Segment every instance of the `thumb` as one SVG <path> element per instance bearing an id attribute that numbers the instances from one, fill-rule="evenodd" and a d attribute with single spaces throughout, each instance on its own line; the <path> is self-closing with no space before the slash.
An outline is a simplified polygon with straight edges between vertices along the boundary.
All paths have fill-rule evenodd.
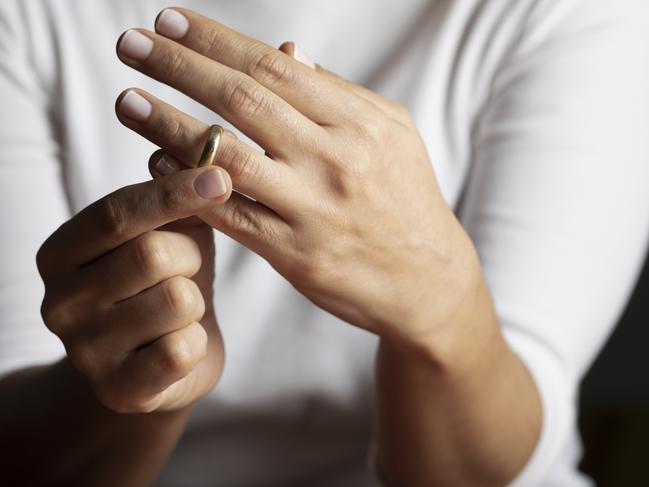
<path id="1" fill-rule="evenodd" d="M 155 179 L 173 175 L 181 171 L 194 171 L 198 169 L 211 169 L 207 171 L 202 171 L 208 175 L 197 177 L 194 181 L 194 189 L 199 196 L 205 199 L 211 200 L 215 204 L 221 204 L 228 200 L 232 192 L 232 181 L 228 172 L 223 168 L 219 166 L 210 166 L 207 168 L 193 168 L 184 164 L 174 157 L 162 150 L 158 150 L 150 157 L 148 166 L 150 174 Z"/>
<path id="2" fill-rule="evenodd" d="M 47 241 L 43 248 L 41 260 L 81 265 L 91 261 L 122 244 L 142 234 L 177 220 L 192 216 L 225 203 L 232 194 L 232 184 L 228 173 L 222 168 L 214 166 L 204 167 L 179 171 L 175 173 L 161 176 L 152 180 L 123 187 L 98 200 L 82 210 L 57 230 Z"/>

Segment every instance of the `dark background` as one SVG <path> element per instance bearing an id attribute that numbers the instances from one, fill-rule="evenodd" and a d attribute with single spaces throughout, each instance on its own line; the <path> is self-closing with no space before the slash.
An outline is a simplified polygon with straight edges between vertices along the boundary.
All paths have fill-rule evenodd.
<path id="1" fill-rule="evenodd" d="M 580 407 L 580 427 L 584 441 L 585 455 L 581 466 L 584 471 L 594 478 L 600 487 L 622 487 L 649 486 L 649 261 L 646 264 L 629 305 L 610 339 L 582 383 Z"/>

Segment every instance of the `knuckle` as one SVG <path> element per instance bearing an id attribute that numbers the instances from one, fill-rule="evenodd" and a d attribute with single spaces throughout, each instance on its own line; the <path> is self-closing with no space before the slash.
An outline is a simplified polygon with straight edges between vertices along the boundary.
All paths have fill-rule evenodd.
<path id="1" fill-rule="evenodd" d="M 165 341 L 160 351 L 159 362 L 162 368 L 169 373 L 176 375 L 185 375 L 190 372 L 194 365 L 195 360 L 188 342 L 183 336 L 174 336 Z"/>
<path id="2" fill-rule="evenodd" d="M 197 343 L 200 343 L 198 357 L 203 358 L 207 355 L 207 347 L 209 338 L 207 332 L 203 326 L 200 323 L 196 322 L 192 325 L 196 334 L 197 333 L 196 339 Z"/>
<path id="3" fill-rule="evenodd" d="M 159 402 L 157 396 L 152 398 L 146 398 L 134 399 L 125 404 L 124 405 L 124 409 L 121 411 L 115 411 L 120 413 L 141 414 L 145 414 L 150 413 L 156 410 L 159 406 Z"/>
<path id="4" fill-rule="evenodd" d="M 126 413 L 126 405 L 121 394 L 119 394 L 112 388 L 102 385 L 95 385 L 94 392 L 100 403 L 106 408 L 117 413 Z"/>
<path id="5" fill-rule="evenodd" d="M 160 68 L 164 74 L 172 78 L 174 78 L 180 75 L 185 71 L 186 65 L 186 61 L 181 50 L 179 49 L 167 49 L 161 57 L 159 63 Z"/>
<path id="6" fill-rule="evenodd" d="M 113 193 L 103 198 L 98 206 L 99 213 L 98 220 L 102 228 L 110 235 L 119 235 L 123 234 L 128 224 L 128 213 L 121 202 L 117 194 Z"/>
<path id="7" fill-rule="evenodd" d="M 194 320 L 198 320 L 202 319 L 205 314 L 207 306 L 203 298 L 202 294 L 196 284 L 195 287 L 196 289 L 195 294 L 196 296 L 194 304 L 194 313 L 188 317 Z"/>
<path id="8" fill-rule="evenodd" d="M 291 82 L 293 72 L 290 66 L 286 61 L 285 56 L 281 55 L 279 51 L 264 49 L 254 60 L 250 65 L 248 72 L 253 78 L 264 84 L 276 84 Z"/>
<path id="9" fill-rule="evenodd" d="M 317 282 L 321 280 L 327 268 L 328 257 L 323 250 L 311 250 L 307 252 L 302 252 L 296 261 L 296 264 L 294 269 L 299 277 L 299 279 L 305 282 Z"/>
<path id="10" fill-rule="evenodd" d="M 40 276 L 44 278 L 45 271 L 47 267 L 49 260 L 46 249 L 45 244 L 42 244 L 37 251 L 35 261 L 36 259 L 36 266 Z"/>
<path id="11" fill-rule="evenodd" d="M 380 143 L 384 141 L 386 136 L 390 134 L 387 125 L 382 118 L 367 118 L 362 121 L 359 127 L 358 127 L 363 137 L 372 145 Z"/>
<path id="12" fill-rule="evenodd" d="M 265 102 L 260 89 L 254 82 L 247 80 L 241 80 L 233 84 L 225 94 L 225 105 L 229 111 L 239 113 L 247 117 L 254 118 L 264 107 Z"/>
<path id="13" fill-rule="evenodd" d="M 53 259 L 50 249 L 50 239 L 47 239 L 40 247 L 37 252 L 36 257 L 36 263 L 37 269 L 40 275 L 44 278 L 47 273 L 47 270 L 51 263 Z"/>
<path id="14" fill-rule="evenodd" d="M 186 130 L 179 117 L 171 116 L 165 116 L 160 118 L 157 128 L 160 134 L 161 140 L 174 141 L 177 145 L 182 146 L 187 145 L 188 141 Z"/>
<path id="15" fill-rule="evenodd" d="M 134 408 L 130 401 L 125 400 L 119 396 L 109 393 L 105 393 L 102 395 L 97 394 L 99 400 L 102 405 L 107 409 L 114 413 L 121 414 L 135 414 L 141 412 Z"/>
<path id="16" fill-rule="evenodd" d="M 264 228 L 255 215 L 252 214 L 240 205 L 227 205 L 223 207 L 226 212 L 225 218 L 229 225 L 234 231 L 249 234 L 261 235 L 266 233 Z"/>
<path id="17" fill-rule="evenodd" d="M 67 354 L 73 365 L 83 374 L 91 378 L 97 376 L 98 361 L 93 347 L 86 343 L 78 343 L 68 349 Z"/>
<path id="18" fill-rule="evenodd" d="M 53 331 L 52 326 L 56 321 L 57 312 L 55 308 L 55 305 L 52 301 L 48 296 L 47 291 L 41 303 L 40 311 L 43 321 L 49 329 Z"/>
<path id="19" fill-rule="evenodd" d="M 113 412 L 123 414 L 149 413 L 154 411 L 160 407 L 162 400 L 162 393 L 157 393 L 152 395 L 144 392 L 132 379 L 132 377 L 127 370 L 122 370 L 116 369 L 104 373 L 97 377 L 92 383 L 93 390 L 97 398 L 102 405 Z"/>
<path id="20" fill-rule="evenodd" d="M 365 180 L 369 164 L 361 155 L 343 163 L 333 166 L 329 173 L 329 183 L 332 189 L 338 197 L 345 199 L 351 199 L 363 192 L 365 185 Z"/>
<path id="21" fill-rule="evenodd" d="M 46 293 L 41 305 L 41 315 L 45 324 L 49 330 L 58 336 L 60 336 L 63 332 L 74 320 L 72 310 L 72 308 L 61 302 L 50 297 L 47 292 Z"/>
<path id="22" fill-rule="evenodd" d="M 163 239 L 158 232 L 152 231 L 143 234 L 136 238 L 133 243 L 136 263 L 141 273 L 152 278 L 157 278 L 162 276 L 169 265 L 171 260 L 168 250 Z"/>
<path id="23" fill-rule="evenodd" d="M 196 44 L 195 51 L 204 53 L 208 57 L 214 58 L 221 53 L 224 46 L 224 38 L 221 30 L 210 25 L 209 25 L 204 28 L 198 29 L 194 35 L 196 36 L 195 42 Z"/>
<path id="24" fill-rule="evenodd" d="M 168 182 L 162 186 L 159 193 L 159 201 L 161 209 L 164 213 L 174 215 L 179 213 L 183 209 L 186 204 L 186 202 L 191 196 L 185 186 L 177 184 L 177 182 Z"/>
<path id="25" fill-rule="evenodd" d="M 259 179 L 261 168 L 256 158 L 251 151 L 242 149 L 238 144 L 231 144 L 227 154 L 229 162 L 227 169 L 228 172 L 233 179 L 239 181 L 255 181 Z"/>
<path id="26" fill-rule="evenodd" d="M 102 402 L 104 406 L 116 413 L 121 414 L 143 414 L 150 413 L 156 410 L 158 406 L 158 401 L 151 399 L 143 399 L 133 398 L 119 394 L 109 393 Z"/>
<path id="27" fill-rule="evenodd" d="M 165 297 L 168 309 L 172 314 L 178 318 L 184 318 L 193 314 L 197 307 L 196 291 L 195 290 L 196 284 L 189 279 L 182 277 L 174 277 L 166 281 L 165 292 Z"/>
<path id="28" fill-rule="evenodd" d="M 123 392 L 123 387 L 113 387 L 103 386 L 95 389 L 95 393 L 101 404 L 106 408 L 115 413 L 122 414 L 126 414 L 147 413 L 155 410 L 143 401 L 138 400 Z"/>

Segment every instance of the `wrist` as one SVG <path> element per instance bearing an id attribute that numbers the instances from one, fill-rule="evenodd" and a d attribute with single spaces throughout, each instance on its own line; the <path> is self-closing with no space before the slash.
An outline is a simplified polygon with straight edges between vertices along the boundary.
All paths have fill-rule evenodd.
<path id="1" fill-rule="evenodd" d="M 395 330 L 401 329 L 416 330 L 419 333 L 410 334 L 405 338 L 397 332 L 381 335 L 381 346 L 387 354 L 400 360 L 419 362 L 441 372 L 450 373 L 470 369 L 488 357 L 492 357 L 494 351 L 507 349 L 496 315 L 488 288 L 481 273 L 479 261 L 474 248 L 467 235 L 465 242 L 458 242 L 453 252 L 445 262 L 444 271 L 433 276 L 437 282 L 443 283 L 443 291 L 439 291 L 439 284 L 430 286 L 431 291 L 430 296 L 419 300 L 420 306 L 413 306 L 410 314 L 406 317 L 407 323 L 402 322 L 390 327 Z"/>

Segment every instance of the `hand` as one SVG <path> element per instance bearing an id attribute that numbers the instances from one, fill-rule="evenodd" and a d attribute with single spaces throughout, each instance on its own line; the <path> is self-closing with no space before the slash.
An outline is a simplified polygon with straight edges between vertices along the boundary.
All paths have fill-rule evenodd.
<path id="1" fill-rule="evenodd" d="M 37 265 L 46 286 L 42 312 L 45 323 L 64 343 L 70 362 L 87 377 L 101 403 L 115 412 L 132 413 L 169 410 L 183 408 L 212 389 L 219 379 L 223 366 L 223 345 L 213 309 L 212 288 L 214 273 L 214 251 L 212 229 L 197 219 L 184 218 L 224 202 L 231 192 L 231 181 L 223 169 L 201 168 L 120 189 L 84 209 L 52 234 L 37 253 Z"/>
<path id="2" fill-rule="evenodd" d="M 311 301 L 348 322 L 394 340 L 419 345 L 438 335 L 473 297 L 479 281 L 479 268 L 473 246 L 441 195 L 425 146 L 406 111 L 399 105 L 317 67 L 315 71 L 278 50 L 233 31 L 216 22 L 184 9 L 165 10 L 156 23 L 158 34 L 143 30 L 128 30 L 118 42 L 118 54 L 124 63 L 181 91 L 215 111 L 261 146 L 266 154 L 253 149 L 229 133 L 221 141 L 216 160 L 231 176 L 236 192 L 224 206 L 199 214 L 203 220 L 257 252 Z M 198 160 L 208 126 L 140 90 L 128 103 L 118 103 L 118 117 L 125 124 L 189 166 Z M 130 108 L 134 99 L 147 109 L 138 113 Z"/>

